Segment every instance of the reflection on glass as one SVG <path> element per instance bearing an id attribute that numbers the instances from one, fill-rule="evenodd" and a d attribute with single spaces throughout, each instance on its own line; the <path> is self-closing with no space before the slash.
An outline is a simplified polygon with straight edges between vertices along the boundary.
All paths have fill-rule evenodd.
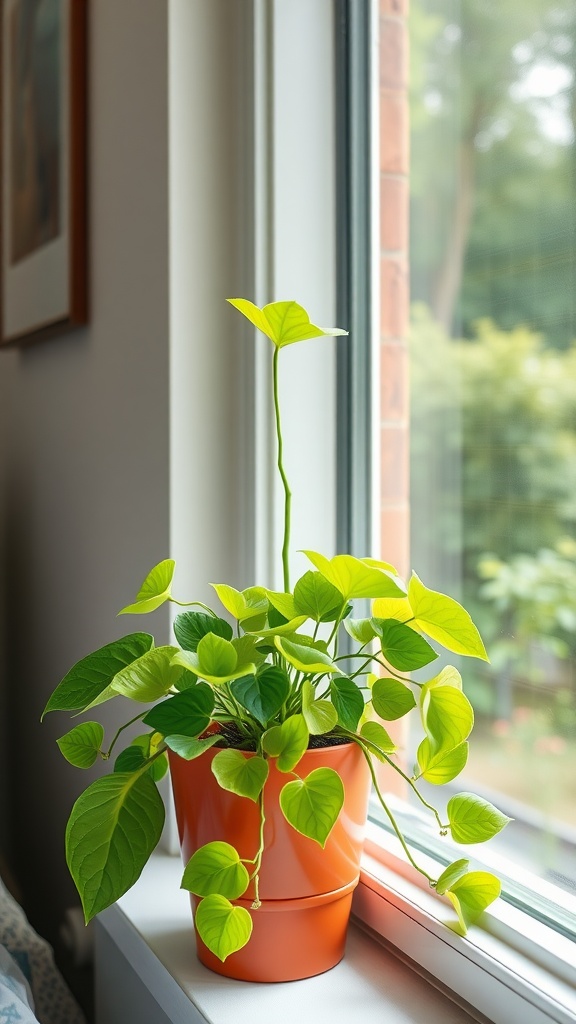
<path id="1" fill-rule="evenodd" d="M 478 712 L 467 775 L 454 784 L 465 789 L 466 776 L 516 818 L 499 842 L 519 859 L 569 890 L 576 892 L 576 6 L 572 0 L 460 0 L 411 0 L 411 184 L 412 564 L 433 586 L 460 596 L 482 629 L 493 664 L 486 670 L 467 663 L 463 670 L 467 691 Z"/>

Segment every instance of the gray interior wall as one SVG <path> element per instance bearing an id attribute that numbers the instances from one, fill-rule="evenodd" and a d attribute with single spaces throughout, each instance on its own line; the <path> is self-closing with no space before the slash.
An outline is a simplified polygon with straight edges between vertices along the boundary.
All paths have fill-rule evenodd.
<path id="1" fill-rule="evenodd" d="M 50 715 L 40 727 L 39 716 L 50 691 L 74 661 L 114 637 L 143 626 L 139 620 L 115 618 L 117 610 L 132 597 L 149 567 L 169 553 L 169 398 L 168 163 L 168 7 L 157 0 L 99 0 L 89 5 L 90 324 L 85 328 L 29 348 L 0 352 L 1 512 L 5 551 L 4 583 L 6 592 L 4 758 L 2 773 L 11 804 L 11 826 L 0 835 L 37 922 L 53 928 L 64 906 L 76 900 L 63 858 L 64 827 L 70 807 L 86 778 L 65 763 L 53 740 L 70 728 L 63 715 Z M 168 614 L 162 609 L 149 625 L 160 638 L 168 631 Z M 118 712 L 109 704 L 109 720 Z"/>

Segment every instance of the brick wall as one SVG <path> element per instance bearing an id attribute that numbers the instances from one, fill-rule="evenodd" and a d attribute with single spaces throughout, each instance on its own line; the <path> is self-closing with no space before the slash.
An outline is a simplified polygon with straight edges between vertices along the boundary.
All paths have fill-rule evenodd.
<path id="1" fill-rule="evenodd" d="M 408 332 L 409 279 L 408 266 L 408 216 L 409 204 L 408 181 L 409 164 L 407 0 L 380 0 L 380 101 L 381 309 L 380 323 L 381 365 L 381 556 L 397 566 L 401 575 L 406 575 L 409 567 L 409 405 L 407 336 Z"/>

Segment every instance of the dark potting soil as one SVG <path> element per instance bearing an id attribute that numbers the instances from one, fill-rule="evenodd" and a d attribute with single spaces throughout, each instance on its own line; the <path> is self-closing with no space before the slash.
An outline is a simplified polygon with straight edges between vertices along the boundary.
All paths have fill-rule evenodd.
<path id="1" fill-rule="evenodd" d="M 221 727 L 221 734 L 222 740 L 214 745 L 218 747 L 231 747 L 237 749 L 252 751 L 256 751 L 256 745 L 254 741 L 247 741 L 240 731 L 234 723 L 224 723 Z M 311 735 L 309 738 L 308 749 L 315 749 L 346 744 L 350 742 L 348 738 L 330 733 L 322 735 Z"/>

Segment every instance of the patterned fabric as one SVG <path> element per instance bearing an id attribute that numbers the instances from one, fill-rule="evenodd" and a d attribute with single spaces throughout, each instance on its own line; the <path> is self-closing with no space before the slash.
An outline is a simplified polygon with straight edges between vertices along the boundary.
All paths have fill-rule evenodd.
<path id="1" fill-rule="evenodd" d="M 34 999 L 36 1018 L 29 1008 L 24 1016 L 25 1003 L 19 1008 L 14 991 L 14 1007 L 0 997 L 0 1024 L 27 1024 L 37 1020 L 42 1024 L 86 1024 L 85 1018 L 55 966 L 51 947 L 31 927 L 22 909 L 10 895 L 0 879 L 0 946 L 5 946 L 12 959 L 14 970 L 24 975 L 30 984 Z M 0 973 L 0 978 L 5 982 L 4 976 Z M 21 1016 L 15 1016 L 20 1011 Z"/>
<path id="2" fill-rule="evenodd" d="M 24 975 L 4 946 L 0 945 L 0 1024 L 34 1024 L 38 1020 L 34 1015 L 32 993 Z"/>

